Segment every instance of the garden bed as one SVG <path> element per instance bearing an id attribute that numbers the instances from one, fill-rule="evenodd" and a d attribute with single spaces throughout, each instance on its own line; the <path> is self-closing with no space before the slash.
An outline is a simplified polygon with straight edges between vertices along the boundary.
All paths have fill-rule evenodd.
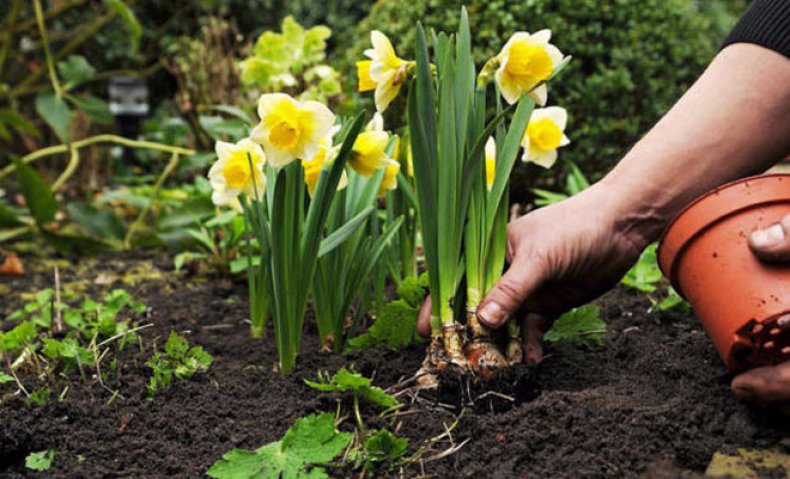
<path id="1" fill-rule="evenodd" d="M 368 350 L 347 356 L 319 352 L 314 324 L 308 315 L 306 340 L 295 373 L 285 378 L 272 369 L 277 359 L 270 330 L 264 340 L 251 340 L 247 323 L 246 283 L 174 275 L 169 258 L 153 253 L 137 253 L 137 257 L 114 256 L 90 266 L 61 270 L 64 284 L 83 279 L 89 291 L 124 286 L 151 309 L 140 322 L 155 325 L 141 331 L 144 348 L 128 347 L 119 356 L 120 369 L 116 399 L 98 384 L 60 379 L 52 386 L 52 398 L 44 407 L 26 407 L 20 397 L 8 398 L 0 406 L 0 477 L 199 477 L 228 450 L 237 447 L 251 449 L 279 439 L 294 420 L 310 412 L 335 411 L 335 399 L 304 386 L 303 379 L 314 379 L 318 370 L 334 371 L 349 363 L 384 389 L 408 378 L 417 370 L 424 356 L 424 344 L 400 350 Z M 649 472 L 656 477 L 685 477 L 704 472 L 714 452 L 740 447 L 789 447 L 782 439 L 790 430 L 790 424 L 780 416 L 738 403 L 729 390 L 730 377 L 692 314 L 651 312 L 645 296 L 620 287 L 598 301 L 608 328 L 602 350 L 564 344 L 550 348 L 545 361 L 518 386 L 526 402 L 510 405 L 507 399 L 498 398 L 496 414 L 489 411 L 493 402 L 482 399 L 464 412 L 451 436 L 433 444 L 421 459 L 391 473 L 389 477 L 627 477 L 636 477 Z M 172 329 L 215 356 L 208 373 L 178 383 L 149 401 L 144 394 L 150 371 L 145 365 L 154 339 L 160 346 Z M 426 440 L 441 434 L 458 418 L 460 410 L 431 402 L 428 394 L 398 396 L 406 405 L 393 430 L 409 439 L 412 452 Z M 50 271 L 23 257 L 29 269 L 39 269 L 20 279 L 1 278 L 0 318 L 22 304 L 18 294 L 52 286 Z M 48 449 L 58 451 L 51 470 L 37 474 L 24 468 L 27 454 Z M 150 264 L 151 279 L 131 287 L 123 272 Z M 460 449 L 439 459 L 429 460 L 466 441 Z M 360 474 L 336 469 L 337 477 L 356 477 Z M 375 424 L 375 411 L 363 409 L 366 419 Z M 70 387 L 63 401 L 56 400 L 65 386 Z"/>

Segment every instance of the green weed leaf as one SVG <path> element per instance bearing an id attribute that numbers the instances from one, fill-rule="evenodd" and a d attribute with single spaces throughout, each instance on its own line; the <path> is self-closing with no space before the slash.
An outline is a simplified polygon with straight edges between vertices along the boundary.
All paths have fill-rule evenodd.
<path id="1" fill-rule="evenodd" d="M 208 476 L 217 479 L 278 479 L 282 478 L 305 479 L 316 479 L 329 477 L 320 465 L 330 461 L 344 450 L 352 440 L 353 434 L 340 432 L 335 429 L 333 415 L 328 413 L 317 415 L 311 415 L 297 420 L 285 434 L 282 441 L 273 442 L 253 451 L 235 449 L 228 452 L 207 471 Z"/>
<path id="2" fill-rule="evenodd" d="M 551 342 L 568 342 L 578 344 L 590 344 L 601 345 L 603 340 L 603 336 L 606 330 L 606 324 L 600 317 L 600 307 L 592 305 L 587 305 L 572 310 L 562 315 L 544 335 L 545 340 Z"/>
<path id="3" fill-rule="evenodd" d="M 35 107 L 37 112 L 53 130 L 59 139 L 64 143 L 70 142 L 70 133 L 71 113 L 67 105 L 64 100 L 53 92 L 44 92 L 38 94 L 35 99 Z"/>
<path id="4" fill-rule="evenodd" d="M 53 450 L 44 450 L 46 451 L 35 452 L 28 455 L 25 460 L 25 464 L 26 468 L 36 471 L 45 471 L 50 469 L 56 452 Z"/>
<path id="5" fill-rule="evenodd" d="M 57 62 L 57 69 L 65 84 L 65 89 L 70 89 L 92 78 L 96 71 L 92 65 L 88 62 L 84 56 L 80 55 L 70 55 L 66 60 Z"/>
<path id="6" fill-rule="evenodd" d="M 319 382 L 305 380 L 306 384 L 315 389 L 326 392 L 350 392 L 359 396 L 370 403 L 386 408 L 392 407 L 398 404 L 397 400 L 392 396 L 380 388 L 372 385 L 371 380 L 358 373 L 350 371 L 346 368 L 342 368 L 330 378 L 325 375 L 319 375 Z"/>
<path id="7" fill-rule="evenodd" d="M 57 202 L 51 189 L 44 179 L 32 168 L 28 165 L 17 160 L 15 162 L 17 169 L 17 175 L 26 204 L 35 220 L 40 225 L 53 221 L 57 210 Z"/>

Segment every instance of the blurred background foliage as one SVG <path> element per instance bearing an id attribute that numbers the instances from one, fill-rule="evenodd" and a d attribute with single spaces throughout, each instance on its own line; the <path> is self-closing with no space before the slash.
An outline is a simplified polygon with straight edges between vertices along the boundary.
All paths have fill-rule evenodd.
<path id="1" fill-rule="evenodd" d="M 71 181 L 54 189 L 53 197 L 61 203 L 80 201 L 81 209 L 62 205 L 55 219 L 65 215 L 84 220 L 80 230 L 97 232 L 96 219 L 112 225 L 117 241 L 122 235 L 115 217 L 126 218 L 144 209 L 152 217 L 141 225 L 140 242 L 173 244 L 186 239 L 173 233 L 182 225 L 193 225 L 214 215 L 200 179 L 213 159 L 213 142 L 218 139 L 234 141 L 244 136 L 255 117 L 254 100 L 260 92 L 283 90 L 326 101 L 342 114 L 364 107 L 372 110 L 371 95 L 357 95 L 354 63 L 369 45 L 369 30 L 380 29 L 392 39 L 400 57 L 413 58 L 414 29 L 418 21 L 440 30 L 454 30 L 461 4 L 467 5 L 474 34 L 475 55 L 481 63 L 496 52 L 513 31 L 551 28 L 556 45 L 575 59 L 550 88 L 550 103 L 568 108 L 570 145 L 560 153 L 566 167 L 547 172 L 530 165 L 518 165 L 513 183 L 517 201 L 534 202 L 534 187 L 558 191 L 579 173 L 595 181 L 672 105 L 703 69 L 748 3 L 742 0 L 342 0 L 40 0 L 54 66 L 62 92 L 53 84 L 31 0 L 2 0 L 0 10 L 0 175 L 16 160 L 47 147 L 118 131 L 119 126 L 108 109 L 108 80 L 122 75 L 144 80 L 149 89 L 150 112 L 141 125 L 139 139 L 197 150 L 195 154 L 182 154 L 166 183 L 155 185 L 168 159 L 158 150 L 138 150 L 131 164 L 117 147 L 94 145 L 79 150 L 82 162 Z M 13 196 L 23 189 L 7 174 L 0 178 L 0 227 L 19 223 L 3 212 L 24 210 L 25 205 Z M 61 177 L 70 159 L 66 149 L 34 163 L 46 184 Z M 404 123 L 397 103 L 388 111 L 387 126 L 395 130 Z M 161 190 L 160 198 L 154 201 L 150 192 Z"/>

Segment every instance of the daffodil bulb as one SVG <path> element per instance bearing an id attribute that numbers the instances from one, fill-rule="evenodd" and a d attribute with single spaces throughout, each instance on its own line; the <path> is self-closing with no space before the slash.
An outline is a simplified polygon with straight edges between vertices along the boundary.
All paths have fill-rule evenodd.
<path id="1" fill-rule="evenodd" d="M 567 111 L 561 107 L 553 106 L 534 110 L 531 117 L 521 143 L 524 149 L 522 160 L 533 163 L 549 169 L 556 161 L 558 148 L 568 145 L 570 141 L 564 132 L 567 122 Z"/>
<path id="2" fill-rule="evenodd" d="M 308 160 L 314 157 L 320 149 L 320 141 L 328 135 L 335 122 L 335 116 L 325 105 L 314 101 L 299 101 L 286 94 L 280 93 L 262 94 L 258 103 L 259 125 L 254 128 L 251 135 L 252 140 L 262 145 L 270 164 L 275 167 L 282 167 L 297 159 Z"/>
<path id="3" fill-rule="evenodd" d="M 385 168 L 385 172 L 380 186 L 379 195 L 383 194 L 390 190 L 394 190 L 397 188 L 398 184 L 397 176 L 402 166 L 398 162 L 393 160 L 389 160 Z"/>
<path id="4" fill-rule="evenodd" d="M 370 59 L 357 62 L 357 70 L 359 82 L 359 88 L 360 92 L 375 90 L 375 102 L 377 111 L 383 112 L 398 94 L 402 85 L 406 82 L 408 62 L 398 57 L 389 39 L 381 31 L 375 30 L 371 32 L 371 41 L 373 48 L 365 50 L 365 55 Z"/>
<path id="5" fill-rule="evenodd" d="M 390 138 L 387 133 L 383 131 L 366 131 L 359 134 L 354 143 L 351 154 L 348 159 L 349 166 L 362 176 L 367 177 L 372 176 L 375 171 L 388 165 L 391 160 L 385 151 Z"/>
<path id="6" fill-rule="evenodd" d="M 532 34 L 525 32 L 518 32 L 512 35 L 497 57 L 499 64 L 495 77 L 503 97 L 509 104 L 514 104 L 526 93 L 540 106 L 545 105 L 547 98 L 547 88 L 545 83 L 550 77 L 563 60 L 563 55 L 558 48 L 549 43 L 552 31 L 545 29 Z"/>
<path id="7" fill-rule="evenodd" d="M 491 189 L 495 178 L 496 168 L 496 144 L 493 137 L 489 136 L 485 145 L 485 162 L 486 184 L 487 189 Z"/>
<path id="8" fill-rule="evenodd" d="M 330 131 L 329 135 L 319 142 L 319 152 L 308 161 L 302 161 L 305 182 L 307 186 L 309 195 L 312 196 L 314 192 L 323 169 L 331 165 L 339 151 L 339 146 L 333 146 L 333 137 L 340 130 L 339 126 L 335 126 Z M 343 171 L 336 190 L 341 190 L 347 186 L 348 182 L 348 177 L 345 171 Z"/>
<path id="9" fill-rule="evenodd" d="M 208 176 L 212 189 L 212 202 L 218 206 L 229 206 L 238 211 L 241 207 L 238 198 L 242 193 L 251 198 L 262 199 L 266 185 L 266 177 L 264 173 L 264 167 L 266 163 L 266 157 L 260 145 L 248 139 L 244 139 L 235 144 L 221 141 L 216 142 L 215 149 L 218 159 L 209 170 Z"/>

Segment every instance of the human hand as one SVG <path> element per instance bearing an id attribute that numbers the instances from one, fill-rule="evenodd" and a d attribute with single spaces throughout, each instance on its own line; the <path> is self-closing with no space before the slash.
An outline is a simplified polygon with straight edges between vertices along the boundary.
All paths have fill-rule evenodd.
<path id="1" fill-rule="evenodd" d="M 753 369 L 737 376 L 732 382 L 731 387 L 735 395 L 743 399 L 782 407 L 790 412 L 790 362 L 786 362 L 779 365 Z M 770 263 L 790 263 L 790 215 L 786 215 L 780 222 L 765 229 L 754 232 L 749 239 L 749 246 L 753 253 L 762 261 Z M 777 319 L 778 327 L 785 330 L 790 329 L 790 313 Z"/>
<path id="2" fill-rule="evenodd" d="M 511 222 L 508 229 L 507 258 L 510 266 L 499 281 L 483 300 L 477 310 L 478 319 L 489 328 L 499 328 L 512 319 L 521 321 L 526 361 L 539 362 L 542 358 L 541 338 L 545 329 L 557 316 L 571 308 L 586 303 L 613 287 L 635 262 L 648 241 L 631 230 L 621 207 L 617 202 L 622 197 L 615 191 L 596 185 L 578 195 L 551 206 L 539 209 Z M 430 336 L 430 304 L 428 299 L 421 310 L 418 331 L 423 336 Z"/>

